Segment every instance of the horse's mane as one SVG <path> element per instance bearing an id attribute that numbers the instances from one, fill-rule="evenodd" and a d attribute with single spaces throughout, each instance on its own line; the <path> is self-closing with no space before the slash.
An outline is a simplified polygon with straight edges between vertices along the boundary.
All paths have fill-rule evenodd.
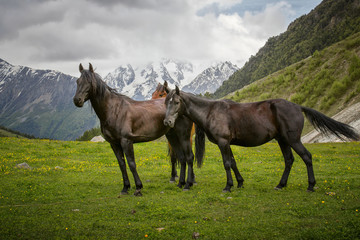
<path id="1" fill-rule="evenodd" d="M 106 90 L 110 91 L 110 93 L 117 95 L 121 97 L 130 98 L 120 93 L 118 93 L 116 89 L 112 88 L 105 83 L 102 79 L 100 75 L 94 72 L 92 72 L 88 70 L 84 70 L 83 73 L 85 78 L 89 80 L 91 83 L 93 91 L 94 94 L 100 97 L 103 97 L 105 94 Z"/>

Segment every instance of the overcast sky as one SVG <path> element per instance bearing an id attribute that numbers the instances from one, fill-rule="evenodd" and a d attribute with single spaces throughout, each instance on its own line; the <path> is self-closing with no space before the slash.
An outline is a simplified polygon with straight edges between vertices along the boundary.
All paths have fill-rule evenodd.
<path id="1" fill-rule="evenodd" d="M 197 64 L 209 64 L 219 61 L 231 61 L 240 67 L 263 46 L 269 37 L 278 35 L 285 31 L 290 22 L 303 15 L 308 13 L 319 4 L 321 0 L 288 0 L 284 1 L 272 0 L 0 0 L 0 57 L 14 65 L 23 65 L 40 69 L 55 69 L 74 76 L 79 76 L 78 67 L 80 62 L 86 65 L 91 62 L 98 73 L 104 77 L 118 66 L 129 63 L 135 65 L 144 64 L 150 61 L 156 61 L 162 58 L 168 58 L 191 62 Z"/>

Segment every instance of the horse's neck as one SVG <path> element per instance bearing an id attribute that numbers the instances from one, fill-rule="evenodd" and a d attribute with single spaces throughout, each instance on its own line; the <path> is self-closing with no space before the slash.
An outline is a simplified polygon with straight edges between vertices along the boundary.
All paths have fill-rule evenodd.
<path id="1" fill-rule="evenodd" d="M 104 93 L 103 96 L 97 96 L 90 98 L 91 103 L 92 107 L 94 110 L 100 121 L 100 122 L 105 121 L 108 117 L 110 105 L 109 100 L 110 102 L 112 98 L 111 95 L 115 93 L 111 93 L 107 88 Z"/>
<path id="2" fill-rule="evenodd" d="M 210 109 L 210 104 L 211 104 L 209 100 L 204 99 L 191 95 L 187 95 L 183 97 L 184 102 L 186 106 L 185 115 L 186 115 L 191 119 L 198 125 L 203 126 L 205 125 L 207 116 Z"/>

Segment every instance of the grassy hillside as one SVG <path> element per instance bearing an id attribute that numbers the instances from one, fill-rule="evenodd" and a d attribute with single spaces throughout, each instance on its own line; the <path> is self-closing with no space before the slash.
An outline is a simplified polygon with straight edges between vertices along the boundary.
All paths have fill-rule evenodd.
<path id="1" fill-rule="evenodd" d="M 238 71 L 233 74 L 215 93 L 215 97 L 222 97 L 235 90 L 243 87 L 270 74 L 275 72 L 310 56 L 316 51 L 319 51 L 351 35 L 360 31 L 360 0 L 324 0 L 310 13 L 299 18 L 289 25 L 287 31 L 275 37 L 270 38 L 264 46 L 259 51 L 256 55 L 251 57 L 245 65 Z"/>
<path id="2" fill-rule="evenodd" d="M 331 116 L 350 105 L 360 101 L 360 32 L 342 41 L 335 44 L 321 51 L 317 51 L 310 57 L 273 74 L 270 75 L 226 96 L 228 98 L 238 102 L 249 102 L 263 100 L 271 98 L 283 98 L 299 104 L 319 110 L 327 115 Z"/>
<path id="3" fill-rule="evenodd" d="M 0 128 L 0 137 L 13 137 L 24 138 L 21 136 L 16 134 Z"/>
<path id="4" fill-rule="evenodd" d="M 284 164 L 278 145 L 273 143 L 254 148 L 233 147 L 233 152 L 245 181 L 243 189 L 234 188 L 231 193 L 222 193 L 226 178 L 220 152 L 214 144 L 206 144 L 205 165 L 200 169 L 194 169 L 198 183 L 190 191 L 184 192 L 169 181 L 171 167 L 167 158 L 167 145 L 166 141 L 136 144 L 135 149 L 137 168 L 144 185 L 143 197 L 133 197 L 134 187 L 129 195 L 117 197 L 122 188 L 122 180 L 119 167 L 108 143 L 72 142 L 41 140 L 24 140 L 13 138 L 0 138 L 0 225 L 0 239 L 192 239 L 193 233 L 198 233 L 202 239 L 357 239 L 360 235 L 360 167 L 357 163 L 360 149 L 358 142 L 348 143 L 316 144 L 305 145 L 313 155 L 315 175 L 318 189 L 313 193 L 306 192 L 307 184 L 306 167 L 297 155 L 289 178 L 288 187 L 280 191 L 274 190 L 283 172 Z M 21 169 L 14 166 L 26 161 L 32 169 Z M 131 175 L 130 180 L 133 188 L 134 182 Z"/>
<path id="5" fill-rule="evenodd" d="M 9 129 L 2 126 L 0 126 L 0 137 L 10 137 L 23 138 L 27 138 L 31 139 L 35 138 L 34 136 L 26 134 L 20 133 L 20 132 Z"/>

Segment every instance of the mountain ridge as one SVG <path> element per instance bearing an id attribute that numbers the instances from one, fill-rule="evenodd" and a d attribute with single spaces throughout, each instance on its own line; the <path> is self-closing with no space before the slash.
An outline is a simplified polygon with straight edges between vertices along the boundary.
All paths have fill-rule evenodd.
<path id="1" fill-rule="evenodd" d="M 334 44 L 320 51 L 316 51 L 312 56 L 289 66 L 252 83 L 224 97 L 237 102 L 249 102 L 260 101 L 272 98 L 283 98 L 301 105 L 315 109 L 329 116 L 333 116 L 348 107 L 360 102 L 360 31 L 341 41 Z M 310 125 L 306 124 L 305 134 L 310 129 Z"/>
<path id="2" fill-rule="evenodd" d="M 10 129 L 34 136 L 38 138 L 46 138 L 64 140 L 74 140 L 80 136 L 87 130 L 99 125 L 96 115 L 89 109 L 90 103 L 85 104 L 89 107 L 77 108 L 75 107 L 72 100 L 76 90 L 76 77 L 70 76 L 57 71 L 51 70 L 34 69 L 24 66 L 19 66 L 13 65 L 0 58 L 0 125 Z M 190 63 L 175 64 L 173 60 L 165 60 L 165 61 L 146 65 L 145 68 L 134 69 L 130 64 L 123 65 L 114 71 L 117 75 L 112 78 L 110 72 L 104 80 L 111 87 L 116 89 L 120 92 L 138 100 L 150 99 L 152 93 L 157 85 L 159 80 L 162 82 L 167 79 L 172 86 L 190 83 L 193 79 L 184 79 L 188 76 L 195 75 L 193 67 Z M 135 79 L 135 73 L 141 74 L 141 78 Z M 117 78 L 119 73 L 122 77 L 119 81 Z M 192 73 L 186 76 L 186 71 Z"/>
<path id="3" fill-rule="evenodd" d="M 112 72 L 105 76 L 104 81 L 110 86 L 114 88 L 118 91 L 136 100 L 146 100 L 150 99 L 158 84 L 167 81 L 169 86 L 173 87 L 177 86 L 189 92 L 197 94 L 203 94 L 207 92 L 213 92 L 234 72 L 239 68 L 230 62 L 218 62 L 207 68 L 196 67 L 192 64 L 188 62 L 167 59 L 163 59 L 158 62 L 151 62 L 144 66 L 133 66 L 130 64 L 121 65 Z M 208 85 L 207 88 L 204 84 Z"/>
<path id="4" fill-rule="evenodd" d="M 265 45 L 259 50 L 255 56 L 251 56 L 242 68 L 236 72 L 218 88 L 214 94 L 216 98 L 222 97 L 229 93 L 239 89 L 255 81 L 312 55 L 315 51 L 319 51 L 355 33 L 360 31 L 360 0 L 324 0 L 309 13 L 300 17 L 291 23 L 285 32 L 277 36 L 269 38 Z"/>
<path id="5" fill-rule="evenodd" d="M 13 130 L 32 135 L 38 138 L 65 139 L 74 139 L 87 129 L 95 126 L 97 121 L 94 114 L 90 113 L 86 108 L 78 110 L 72 102 L 72 98 L 75 93 L 76 87 L 76 78 L 53 70 L 40 70 L 34 69 L 24 66 L 14 66 L 4 60 L 0 59 L 0 125 Z"/>

